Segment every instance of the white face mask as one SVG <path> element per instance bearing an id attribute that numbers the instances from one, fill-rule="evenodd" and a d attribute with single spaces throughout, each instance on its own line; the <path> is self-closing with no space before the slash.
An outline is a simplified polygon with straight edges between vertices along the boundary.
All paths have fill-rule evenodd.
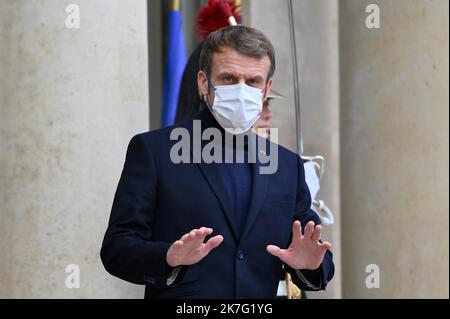
<path id="1" fill-rule="evenodd" d="M 232 134 L 241 134 L 249 130 L 258 119 L 263 107 L 262 99 L 263 95 L 261 89 L 251 87 L 243 83 L 232 85 L 223 85 L 214 87 L 210 82 L 215 92 L 213 107 L 210 107 L 205 95 L 205 101 L 214 117 L 223 128 L 228 132 Z"/>

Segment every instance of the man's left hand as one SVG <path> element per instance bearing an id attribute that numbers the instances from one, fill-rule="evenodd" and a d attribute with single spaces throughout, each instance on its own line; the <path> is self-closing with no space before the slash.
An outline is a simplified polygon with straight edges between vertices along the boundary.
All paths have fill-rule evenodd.
<path id="1" fill-rule="evenodd" d="M 320 225 L 315 226 L 313 221 L 308 222 L 304 231 L 304 236 L 301 232 L 301 224 L 298 220 L 293 223 L 292 231 L 293 235 L 292 242 L 288 249 L 282 249 L 274 245 L 268 245 L 267 250 L 269 253 L 279 258 L 290 267 L 294 269 L 300 270 L 304 269 L 313 270 L 318 268 L 322 262 L 326 250 L 331 249 L 331 245 L 328 241 L 321 243 L 320 241 L 322 230 L 322 226 Z"/>

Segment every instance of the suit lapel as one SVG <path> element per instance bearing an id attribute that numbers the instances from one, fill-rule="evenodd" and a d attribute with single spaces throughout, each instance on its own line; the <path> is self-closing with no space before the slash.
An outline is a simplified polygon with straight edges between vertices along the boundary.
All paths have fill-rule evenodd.
<path id="1" fill-rule="evenodd" d="M 203 147 L 209 141 L 203 141 L 202 139 L 200 154 L 196 154 L 193 150 L 192 143 L 189 147 L 191 151 L 193 162 L 197 164 L 204 177 L 218 200 L 220 204 L 229 225 L 232 231 L 233 235 L 236 240 L 239 238 L 237 228 L 237 224 L 232 208 L 231 201 L 228 195 L 226 188 L 219 171 L 218 164 L 213 162 L 214 163 L 206 163 L 202 161 L 201 155 L 201 151 Z M 186 127 L 189 131 L 191 135 L 191 139 L 196 138 L 193 134 L 192 120 Z M 202 131 L 204 129 L 202 120 Z M 202 117 L 198 118 L 193 119 L 202 119 Z"/>
<path id="2" fill-rule="evenodd" d="M 220 177 L 219 170 L 217 164 L 213 163 L 209 164 L 201 162 L 197 164 L 202 172 L 204 177 L 212 189 L 218 200 L 220 204 L 235 238 L 237 241 L 239 237 L 237 230 L 237 225 L 233 211 L 232 212 L 231 200 L 230 200 L 221 176 Z"/>
<path id="3" fill-rule="evenodd" d="M 256 163 L 252 165 L 253 172 L 252 177 L 252 192 L 248 215 L 247 219 L 241 239 L 242 240 L 247 234 L 250 230 L 258 215 L 264 202 L 266 195 L 268 187 L 269 177 L 271 175 L 265 174 L 260 174 L 261 163 L 257 154 L 267 149 L 267 143 L 265 148 L 261 150 L 261 145 L 266 143 L 266 140 L 257 136 L 257 142 L 255 147 L 249 147 L 249 152 L 252 151 L 254 155 L 256 152 Z"/>
<path id="4" fill-rule="evenodd" d="M 201 158 L 201 151 L 207 142 L 202 140 L 200 154 L 194 154 L 192 144 L 189 147 L 195 163 L 197 164 L 204 177 L 213 191 L 220 204 L 230 228 L 236 241 L 242 240 L 247 235 L 255 221 L 260 211 L 265 199 L 268 187 L 269 179 L 269 174 L 260 174 L 260 168 L 262 165 L 259 159 L 258 154 L 268 149 L 268 142 L 264 139 L 256 135 L 256 141 L 250 140 L 249 152 L 256 156 L 255 162 L 252 166 L 252 191 L 247 220 L 241 237 L 239 234 L 237 224 L 229 196 L 216 163 L 204 163 Z M 193 139 L 193 122 L 190 120 L 186 126 Z M 203 127 L 205 114 L 200 113 L 200 116 L 193 118 L 202 120 L 202 132 L 205 127 Z M 262 148 L 263 144 L 266 148 Z"/>

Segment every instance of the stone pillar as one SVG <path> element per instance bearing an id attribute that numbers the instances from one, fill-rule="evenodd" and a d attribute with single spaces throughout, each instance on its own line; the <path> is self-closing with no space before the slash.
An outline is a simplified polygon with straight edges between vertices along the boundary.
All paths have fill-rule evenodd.
<path id="1" fill-rule="evenodd" d="M 293 5 L 300 78 L 301 116 L 305 155 L 323 155 L 326 160 L 326 169 L 318 196 L 332 209 L 335 217 L 335 224 L 325 227 L 324 238 L 333 243 L 333 248 L 336 271 L 334 278 L 327 288 L 326 292 L 308 292 L 308 298 L 341 298 L 340 191 L 339 161 L 339 84 L 338 5 L 336 0 L 293 1 Z M 279 129 L 279 143 L 296 152 L 295 113 L 292 68 L 287 1 L 259 0 L 244 0 L 244 24 L 258 28 L 266 34 L 272 42 L 276 51 L 276 68 L 273 87 L 287 97 L 283 100 L 273 100 L 271 103 L 273 115 L 272 126 Z"/>
<path id="2" fill-rule="evenodd" d="M 373 1 L 346 0 L 340 2 L 341 135 L 343 272 L 343 297 L 351 298 L 449 298 L 449 206 L 448 171 L 449 156 L 448 124 L 449 114 L 448 76 L 449 2 L 444 0 L 429 1 L 417 0 L 376 1 L 380 9 L 381 29 L 367 29 L 365 7 Z M 367 289 L 366 284 L 366 265 L 376 264 L 380 271 L 380 288 Z"/>
<path id="3" fill-rule="evenodd" d="M 127 143 L 134 134 L 148 130 L 148 77 L 146 0 L 123 1 L 81 0 L 73 1 L 80 9 L 81 23 L 79 29 L 66 29 L 66 2 L 55 0 L 30 1 L 26 0 L 0 0 L 0 262 L 0 298 L 143 298 L 143 288 L 123 282 L 107 274 L 100 261 L 99 252 L 103 235 L 106 228 L 114 193 L 124 161 Z M 80 288 L 67 289 L 65 284 L 66 268 L 70 264 L 78 264 L 80 272 Z"/>

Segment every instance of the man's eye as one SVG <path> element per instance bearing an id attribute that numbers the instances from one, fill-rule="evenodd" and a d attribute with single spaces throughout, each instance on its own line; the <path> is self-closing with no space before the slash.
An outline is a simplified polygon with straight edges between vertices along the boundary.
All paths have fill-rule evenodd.
<path id="1" fill-rule="evenodd" d="M 231 76 L 226 76 L 222 79 L 226 82 L 231 82 L 233 80 Z"/>

